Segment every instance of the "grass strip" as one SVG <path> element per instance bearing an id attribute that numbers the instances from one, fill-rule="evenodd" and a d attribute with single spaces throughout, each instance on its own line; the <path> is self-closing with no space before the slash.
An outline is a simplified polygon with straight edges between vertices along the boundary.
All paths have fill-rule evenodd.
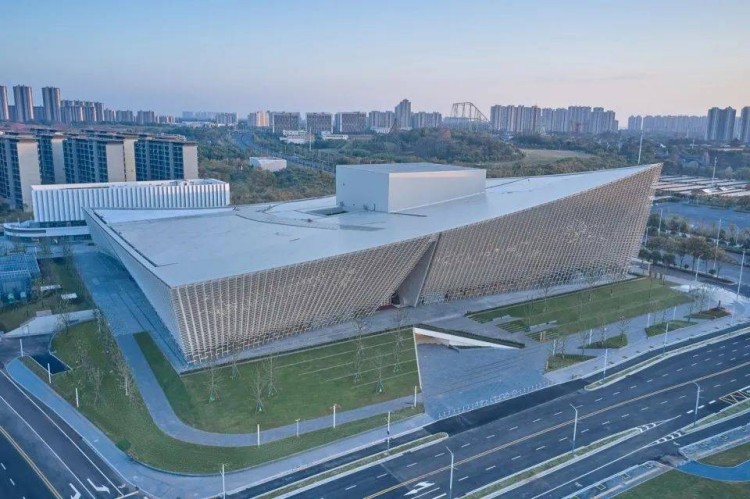
<path id="1" fill-rule="evenodd" d="M 227 471 L 241 469 L 278 459 L 376 428 L 386 426 L 386 415 L 379 415 L 330 428 L 268 443 L 261 442 L 261 446 L 223 447 L 193 444 L 172 438 L 161 431 L 151 418 L 135 385 L 130 385 L 129 396 L 125 395 L 122 374 L 112 364 L 120 354 L 115 342 L 107 339 L 108 333 L 99 334 L 94 323 L 85 323 L 71 327 L 68 332 L 59 333 L 53 340 L 52 347 L 58 357 L 72 368 L 52 377 L 52 387 L 73 406 L 75 406 L 75 387 L 79 389 L 80 412 L 96 425 L 122 450 L 140 462 L 162 470 L 181 473 L 212 474 L 219 472 L 221 463 L 225 463 Z M 391 413 L 391 423 L 422 413 L 421 406 Z M 46 373 L 29 358 L 23 361 L 47 383 Z"/>
<path id="2" fill-rule="evenodd" d="M 627 346 L 628 342 L 627 334 L 623 334 L 625 333 L 610 337 L 603 341 L 599 341 L 589 344 L 587 348 L 595 349 L 616 348 L 621 348 Z"/>
<path id="3" fill-rule="evenodd" d="M 245 433 L 255 431 L 257 423 L 263 428 L 271 428 L 295 423 L 297 419 L 306 420 L 330 415 L 334 404 L 337 411 L 345 411 L 411 395 L 419 384 L 414 344 L 411 328 L 370 335 L 362 338 L 363 360 L 360 368 L 361 380 L 354 382 L 357 344 L 355 340 L 348 340 L 296 352 L 274 356 L 272 362 L 267 358 L 238 362 L 234 371 L 231 364 L 216 368 L 213 373 L 208 369 L 179 376 L 148 333 L 138 333 L 135 338 L 178 417 L 187 424 L 206 431 L 225 433 Z M 262 378 L 266 387 L 262 396 L 263 412 L 257 412 L 254 388 L 258 376 Z M 271 368 L 273 372 L 273 392 L 267 386 Z M 212 375 L 214 383 L 214 401 L 210 398 Z M 377 391 L 378 379 L 382 379 L 383 391 Z"/>
<path id="4" fill-rule="evenodd" d="M 594 358 L 593 356 L 574 354 L 565 354 L 564 356 L 560 354 L 556 354 L 549 357 L 546 366 L 546 371 L 551 371 L 567 367 Z"/>
<path id="5" fill-rule="evenodd" d="M 645 329 L 647 336 L 650 337 L 655 336 L 666 333 L 668 331 L 672 331 L 683 328 L 694 324 L 688 321 L 678 320 L 668 320 L 670 321 L 654 324 L 646 328 Z"/>

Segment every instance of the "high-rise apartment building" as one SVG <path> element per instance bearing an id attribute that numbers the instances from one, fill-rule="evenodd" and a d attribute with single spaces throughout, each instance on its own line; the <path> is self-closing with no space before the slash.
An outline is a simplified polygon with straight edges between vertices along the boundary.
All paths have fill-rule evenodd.
<path id="1" fill-rule="evenodd" d="M 614 111 L 605 110 L 601 107 L 594 107 L 592 110 L 589 120 L 589 126 L 588 133 L 596 135 L 603 133 L 617 131 L 618 127 Z"/>
<path id="2" fill-rule="evenodd" d="M 115 113 L 115 121 L 118 123 L 135 123 L 135 117 L 133 111 L 127 110 L 116 110 Z"/>
<path id="3" fill-rule="evenodd" d="M 568 132 L 571 133 L 580 134 L 589 133 L 589 128 L 592 110 L 590 106 L 568 106 Z"/>
<path id="4" fill-rule="evenodd" d="M 708 110 L 707 122 L 706 140 L 713 141 L 721 141 L 726 142 L 731 141 L 734 137 L 734 130 L 736 113 L 735 109 L 728 107 L 724 109 L 714 107 Z"/>
<path id="5" fill-rule="evenodd" d="M 109 123 L 113 123 L 117 120 L 116 119 L 115 111 L 114 111 L 110 109 L 104 109 L 103 112 L 103 121 Z"/>
<path id="6" fill-rule="evenodd" d="M 411 103 L 408 99 L 404 99 L 396 106 L 394 111 L 396 126 L 400 129 L 409 129 L 411 122 Z"/>
<path id="7" fill-rule="evenodd" d="M 491 107 L 490 117 L 490 121 L 492 128 L 498 131 L 509 133 L 534 133 L 539 131 L 542 126 L 542 116 L 541 109 L 537 106 L 508 106 L 496 105 Z"/>
<path id="8" fill-rule="evenodd" d="M 31 197 L 31 186 L 41 184 L 37 141 L 33 136 L 18 134 L 0 134 L 0 197 L 4 198 L 12 209 L 22 209 L 29 212 L 32 206 Z"/>
<path id="9" fill-rule="evenodd" d="M 65 183 L 119 182 L 136 180 L 135 175 L 135 159 L 134 148 L 135 138 L 127 137 L 81 135 L 66 137 L 63 142 Z"/>
<path id="10" fill-rule="evenodd" d="M 156 116 L 154 111 L 141 111 L 143 110 L 137 112 L 136 123 L 140 125 L 153 124 L 157 124 Z"/>
<path id="11" fill-rule="evenodd" d="M 270 119 L 268 111 L 256 111 L 248 114 L 248 126 L 252 128 L 270 128 Z"/>
<path id="12" fill-rule="evenodd" d="M 739 138 L 740 142 L 746 144 L 750 144 L 750 106 L 746 106 L 742 108 L 740 118 L 740 125 L 739 129 L 740 131 Z"/>
<path id="13" fill-rule="evenodd" d="M 236 126 L 238 120 L 237 113 L 219 112 L 221 113 L 216 113 L 215 122 L 220 125 L 227 126 Z"/>
<path id="14" fill-rule="evenodd" d="M 161 124 L 174 124 L 176 121 L 174 116 L 170 115 L 162 115 L 158 116 L 158 123 Z"/>
<path id="15" fill-rule="evenodd" d="M 7 88 L 6 86 L 0 86 L 0 121 L 10 121 L 10 116 L 8 106 L 9 106 Z"/>
<path id="16" fill-rule="evenodd" d="M 639 115 L 634 116 L 630 116 L 628 119 L 628 124 L 627 128 L 629 132 L 638 131 L 642 130 L 643 125 L 643 117 Z"/>
<path id="17" fill-rule="evenodd" d="M 393 127 L 395 120 L 395 113 L 392 111 L 370 111 L 368 115 L 368 128 L 378 130 L 385 130 L 390 129 Z"/>
<path id="18" fill-rule="evenodd" d="M 33 121 L 35 119 L 34 114 L 34 109 L 32 89 L 31 87 L 22 85 L 13 86 L 14 95 L 15 117 L 15 121 L 24 123 Z"/>
<path id="19" fill-rule="evenodd" d="M 141 136 L 135 143 L 135 157 L 136 181 L 182 179 L 198 179 L 197 143 L 189 142 L 180 137 L 161 137 Z"/>
<path id="20" fill-rule="evenodd" d="M 412 114 L 411 121 L 411 126 L 416 129 L 427 128 L 439 128 L 442 124 L 442 115 L 438 112 L 417 112 Z"/>
<path id="21" fill-rule="evenodd" d="M 35 134 L 37 142 L 39 157 L 39 167 L 41 184 L 46 184 L 65 183 L 64 153 L 63 144 L 65 137 L 63 133 L 51 131 L 46 129 L 36 129 Z"/>
<path id="22" fill-rule="evenodd" d="M 42 90 L 43 97 L 44 113 L 45 111 L 44 117 L 45 121 L 52 123 L 58 123 L 62 122 L 62 116 L 61 111 L 62 107 L 61 102 L 61 93 L 59 88 L 55 87 L 44 87 Z"/>
<path id="23" fill-rule="evenodd" d="M 340 112 L 335 114 L 335 131 L 338 133 L 351 134 L 364 133 L 367 129 L 367 115 L 363 112 Z"/>
<path id="24" fill-rule="evenodd" d="M 272 133 L 280 135 L 285 131 L 296 131 L 300 129 L 300 113 L 296 112 L 274 112 L 270 113 Z"/>
<path id="25" fill-rule="evenodd" d="M 317 135 L 324 132 L 331 133 L 332 131 L 332 116 L 330 113 L 322 112 L 308 112 L 306 114 L 307 132 Z"/>

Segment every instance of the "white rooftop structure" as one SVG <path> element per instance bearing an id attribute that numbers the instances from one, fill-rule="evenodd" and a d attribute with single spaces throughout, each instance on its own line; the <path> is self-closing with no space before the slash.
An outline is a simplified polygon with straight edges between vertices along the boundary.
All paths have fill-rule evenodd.
<path id="1" fill-rule="evenodd" d="M 465 196 L 435 203 L 388 213 L 347 206 L 339 209 L 336 196 L 288 202 L 239 206 L 232 208 L 189 210 L 95 210 L 97 216 L 113 230 L 160 279 L 171 286 L 259 271 L 325 258 L 445 231 L 517 212 L 607 184 L 641 171 L 643 166 L 564 175 L 494 179 L 486 180 L 486 188 Z M 372 172 L 376 175 L 391 178 L 416 174 L 421 176 L 426 190 L 444 180 L 465 181 L 467 185 L 474 186 L 478 170 L 484 178 L 484 170 L 420 163 L 347 167 L 337 167 L 337 178 L 343 171 Z M 434 168 L 437 179 L 424 178 L 429 166 Z"/>

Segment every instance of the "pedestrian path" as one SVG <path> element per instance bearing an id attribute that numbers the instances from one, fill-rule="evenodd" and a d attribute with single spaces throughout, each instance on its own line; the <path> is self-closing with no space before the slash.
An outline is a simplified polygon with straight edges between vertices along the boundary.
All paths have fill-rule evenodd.
<path id="1" fill-rule="evenodd" d="M 709 465 L 694 461 L 689 462 L 678 467 L 679 470 L 692 475 L 719 481 L 746 482 L 750 481 L 750 460 L 733 467 L 725 467 Z"/>
<path id="2" fill-rule="evenodd" d="M 122 474 L 125 479 L 153 497 L 174 497 L 193 498 L 216 497 L 221 491 L 220 463 L 217 463 L 217 473 L 213 475 L 186 475 L 165 472 L 136 462 L 121 450 L 100 430 L 22 363 L 18 358 L 7 364 L 7 371 L 11 378 L 64 420 L 81 436 L 84 441 L 112 467 Z M 316 464 L 383 442 L 386 437 L 383 427 L 349 437 L 284 458 L 243 470 L 225 474 L 227 492 L 244 489 Z M 431 421 L 427 416 L 421 415 L 391 424 L 391 438 L 419 429 Z"/>

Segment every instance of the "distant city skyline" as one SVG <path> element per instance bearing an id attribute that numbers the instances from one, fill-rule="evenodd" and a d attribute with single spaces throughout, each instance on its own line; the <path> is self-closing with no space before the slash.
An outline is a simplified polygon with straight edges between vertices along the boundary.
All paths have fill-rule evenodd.
<path id="1" fill-rule="evenodd" d="M 750 36 L 745 26 L 750 4 L 740 1 L 633 2 L 600 4 L 585 2 L 401 2 L 386 0 L 376 3 L 292 2 L 282 8 L 274 3 L 223 2 L 210 4 L 188 1 L 179 3 L 133 0 L 125 8 L 113 2 L 80 1 L 61 4 L 39 0 L 31 7 L 25 2 L 8 3 L 3 9 L 4 17 L 10 21 L 0 35 L 2 85 L 32 85 L 41 103 L 41 87 L 59 86 L 65 96 L 105 102 L 113 109 L 154 109 L 157 113 L 178 115 L 183 110 L 213 110 L 245 114 L 258 109 L 320 111 L 391 109 L 400 99 L 408 98 L 416 109 L 449 113 L 452 102 L 472 101 L 487 114 L 492 105 L 534 105 L 553 108 L 574 105 L 602 105 L 623 117 L 640 114 L 703 114 L 710 106 L 742 108 L 749 100 L 750 67 L 743 63 Z"/>

